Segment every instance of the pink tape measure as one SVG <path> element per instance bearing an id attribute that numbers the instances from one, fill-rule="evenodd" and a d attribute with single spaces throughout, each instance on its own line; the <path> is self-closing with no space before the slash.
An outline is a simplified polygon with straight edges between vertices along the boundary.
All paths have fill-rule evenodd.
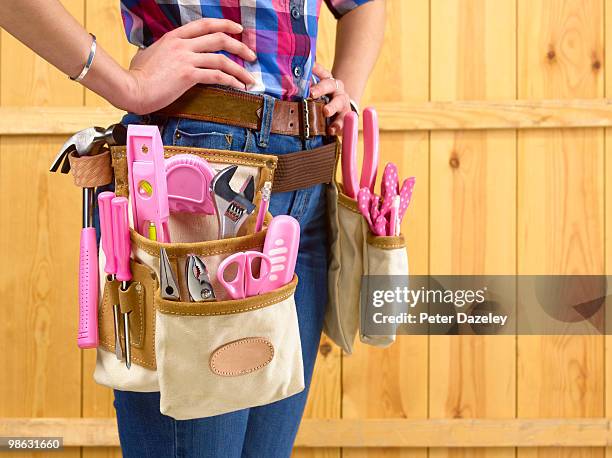
<path id="1" fill-rule="evenodd" d="M 165 160 L 166 180 L 167 178 L 168 204 L 171 212 L 203 213 L 211 215 L 215 213 L 214 205 L 211 194 L 210 185 L 215 173 L 207 161 L 193 154 L 179 154 Z"/>

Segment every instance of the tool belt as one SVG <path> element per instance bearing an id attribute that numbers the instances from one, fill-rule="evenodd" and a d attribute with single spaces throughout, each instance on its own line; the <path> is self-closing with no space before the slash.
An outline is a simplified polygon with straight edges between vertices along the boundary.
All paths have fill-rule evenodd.
<path id="1" fill-rule="evenodd" d="M 237 236 L 220 240 L 202 238 L 217 231 L 217 222 L 209 215 L 186 218 L 180 213 L 170 214 L 171 244 L 148 239 L 132 229 L 130 267 L 132 278 L 129 288 L 124 291 L 104 273 L 105 259 L 103 249 L 99 249 L 99 290 L 98 320 L 99 342 L 94 378 L 98 383 L 115 389 L 142 392 L 160 392 L 160 411 L 176 419 L 201 418 L 274 402 L 302 391 L 304 383 L 300 338 L 294 296 L 298 278 L 276 290 L 243 299 L 231 299 L 213 274 L 211 281 L 217 300 L 210 302 L 191 302 L 185 286 L 185 261 L 190 254 L 200 257 L 210 271 L 216 272 L 222 261 L 233 254 L 250 250 L 262 250 L 272 215 L 267 213 L 263 231 L 254 232 L 257 210 L 243 224 Z M 165 158 L 187 153 L 203 158 L 216 170 L 232 165 L 237 166 L 237 180 L 253 175 L 255 186 L 254 204 L 259 210 L 264 182 L 271 182 L 273 192 L 293 190 L 319 183 L 326 183 L 330 225 L 329 296 L 324 327 L 326 334 L 345 351 L 351 353 L 359 325 L 362 275 L 406 275 L 408 269 L 404 237 L 375 237 L 368 233 L 367 225 L 357 210 L 357 203 L 345 195 L 335 179 L 341 144 L 337 141 L 315 150 L 279 155 L 271 155 L 187 147 L 164 146 Z M 105 186 L 114 179 L 116 196 L 129 197 L 126 146 L 112 146 L 93 156 L 69 157 L 77 187 Z M 115 355 L 114 304 L 119 304 L 120 312 L 130 314 L 129 330 L 132 365 L 129 370 Z M 165 249 L 171 267 L 178 275 L 180 301 L 162 299 L 160 288 L 160 248 Z M 360 336 L 363 342 L 384 347 L 394 341 L 394 336 Z"/>
<path id="2" fill-rule="evenodd" d="M 241 299 L 231 299 L 214 274 L 223 260 L 236 253 L 252 250 L 262 251 L 271 215 L 267 214 L 263 231 L 254 232 L 257 214 L 255 210 L 243 224 L 237 236 L 219 240 L 213 239 L 218 229 L 215 215 L 171 213 L 169 225 L 173 243 L 163 243 L 151 240 L 131 229 L 132 258 L 130 264 L 132 279 L 128 291 L 119 291 L 117 281 L 109 281 L 104 273 L 104 250 L 99 250 L 100 282 L 98 358 L 93 378 L 99 383 L 116 389 L 141 392 L 160 391 L 160 412 L 177 419 L 201 418 L 273 402 L 300 392 L 304 387 L 300 340 L 294 296 L 298 278 L 271 292 Z M 254 176 L 255 192 L 254 204 L 259 208 L 264 182 L 273 182 L 277 166 L 277 157 L 272 155 L 168 146 L 164 148 L 166 158 L 186 153 L 205 159 L 216 171 L 233 164 L 238 167 L 234 177 L 237 182 L 245 181 L 248 176 Z M 205 263 L 216 298 L 210 302 L 191 302 L 186 287 L 186 260 L 189 255 L 196 255 Z M 130 312 L 131 367 L 129 371 L 115 356 L 113 305 L 116 301 L 120 304 L 121 313 Z M 163 299 L 160 289 L 160 248 L 165 249 L 172 270 L 176 272 L 180 298 L 176 301 Z M 110 148 L 117 196 L 129 196 L 126 148 L 119 146 Z"/>
<path id="3" fill-rule="evenodd" d="M 330 183 L 334 181 L 335 167 L 337 160 L 337 151 L 336 143 L 331 143 L 317 148 L 274 156 L 274 178 L 272 192 L 284 192 L 304 189 L 319 184 Z M 76 185 L 80 187 L 96 187 L 110 183 L 113 175 L 113 168 L 111 164 L 110 150 L 97 155 L 77 157 L 73 155 L 68 156 Z M 182 147 L 178 149 L 185 150 L 189 148 Z M 126 181 L 123 185 L 128 185 Z"/>

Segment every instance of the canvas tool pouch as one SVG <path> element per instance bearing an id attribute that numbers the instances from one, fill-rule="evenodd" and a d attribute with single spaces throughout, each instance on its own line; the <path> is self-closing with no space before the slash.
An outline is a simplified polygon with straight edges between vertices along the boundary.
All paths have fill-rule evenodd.
<path id="1" fill-rule="evenodd" d="M 386 284 L 391 285 L 391 281 L 384 281 L 380 284 L 376 283 L 369 286 L 368 282 L 377 282 L 376 277 L 408 276 L 409 271 L 406 244 L 403 236 L 376 236 L 368 231 L 365 238 L 363 267 L 364 273 L 362 291 L 369 292 Z M 387 347 L 395 341 L 396 325 L 386 325 L 380 333 L 367 333 L 368 327 L 361 325 L 360 340 L 364 343 L 378 347 Z M 360 313 L 362 321 L 371 319 L 373 310 L 367 310 L 370 302 L 364 298 L 360 303 L 361 308 Z M 386 312 L 400 312 L 393 307 Z"/>
<path id="2" fill-rule="evenodd" d="M 146 238 L 131 230 L 132 263 L 132 280 L 127 291 L 119 291 L 118 283 L 107 278 L 103 271 L 105 262 L 103 249 L 99 254 L 100 276 L 99 329 L 100 340 L 94 377 L 97 382 L 115 389 L 142 392 L 160 391 L 160 412 L 177 419 L 201 418 L 274 402 L 302 391 L 304 387 L 301 347 L 294 296 L 298 278 L 274 291 L 243 299 L 230 299 L 216 278 L 217 269 L 222 260 L 234 253 L 251 250 L 262 250 L 271 214 L 267 215 L 264 230 L 254 233 L 257 209 L 243 225 L 237 237 L 215 241 L 217 226 L 216 215 L 171 214 L 169 224 L 172 243 L 160 243 Z M 241 183 L 250 175 L 254 175 L 256 187 L 255 205 L 259 205 L 264 181 L 273 181 L 277 160 L 276 156 L 195 148 L 165 147 L 165 157 L 185 153 L 201 156 L 217 171 L 229 165 L 237 165 L 238 169 L 231 182 Z M 189 254 L 198 255 L 206 265 L 217 300 L 210 302 L 189 302 L 184 265 Z M 132 364 L 129 370 L 115 355 L 113 304 L 118 301 L 122 313 L 129 312 Z M 180 290 L 180 301 L 163 300 L 159 288 L 159 260 L 161 247 L 165 248 Z M 112 147 L 111 151 L 115 180 L 115 191 L 118 196 L 128 196 L 128 179 L 125 147 Z M 120 325 L 121 343 L 124 329 Z"/>
<path id="3" fill-rule="evenodd" d="M 324 331 L 332 341 L 338 345 L 348 354 L 352 353 L 354 340 L 359 326 L 359 310 L 361 279 L 363 272 L 363 261 L 364 239 L 367 229 L 367 225 L 357 208 L 357 202 L 343 193 L 341 183 L 332 183 L 328 192 L 328 209 L 330 220 L 331 255 L 328 274 L 329 294 L 329 299 L 324 322 Z"/>
<path id="4" fill-rule="evenodd" d="M 360 319 L 367 315 L 361 309 L 361 299 L 362 281 L 367 281 L 367 276 L 408 276 L 408 260 L 405 242 L 403 236 L 395 237 L 377 237 L 372 235 L 365 219 L 359 211 L 357 201 L 346 195 L 341 184 L 336 181 L 329 186 L 328 195 L 328 209 L 330 221 L 331 255 L 328 274 L 329 298 L 325 316 L 324 330 L 328 337 L 348 354 L 352 353 L 356 336 L 360 327 Z M 368 335 L 360 332 L 360 340 L 366 344 L 382 347 L 390 345 L 395 339 L 395 332 L 383 335 Z"/>

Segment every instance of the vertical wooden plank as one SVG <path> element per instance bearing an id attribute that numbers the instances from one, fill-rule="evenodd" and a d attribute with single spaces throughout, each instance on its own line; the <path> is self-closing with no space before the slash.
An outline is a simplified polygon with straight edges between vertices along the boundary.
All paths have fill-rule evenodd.
<path id="1" fill-rule="evenodd" d="M 516 150 L 515 131 L 498 132 L 436 132 L 431 135 L 430 262 L 432 274 L 480 275 L 515 274 L 515 176 Z M 512 99 L 516 97 L 515 0 L 472 0 L 461 2 L 450 0 L 432 0 L 431 87 L 431 100 Z M 515 339 L 511 336 L 432 336 L 430 340 L 430 417 L 435 418 L 512 418 L 515 413 Z M 430 457 L 438 458 L 450 456 L 514 457 L 514 449 L 430 449 Z"/>
<path id="2" fill-rule="evenodd" d="M 118 2 L 113 0 L 86 0 L 86 13 L 85 20 L 86 28 L 97 37 L 98 43 L 123 66 L 127 68 L 131 59 L 137 48 L 129 44 L 124 31 Z M 115 411 L 113 405 L 113 393 L 111 389 L 96 384 L 92 376 L 95 368 L 96 358 L 95 352 L 89 351 L 83 353 L 83 417 L 115 417 Z M 82 458 L 95 458 L 120 457 L 121 453 L 119 448 L 82 448 Z M 85 92 L 85 106 L 109 106 L 108 102 L 89 90 Z"/>
<path id="3" fill-rule="evenodd" d="M 80 219 L 80 194 L 68 177 L 51 176 L 47 169 L 64 139 L 42 136 L 38 137 L 5 137 L 0 140 L 0 227 L 0 267 L 3 273 L 0 277 L 0 296 L 2 300 L 0 316 L 4 331 L 0 333 L 0 365 L 3 369 L 3 381 L 0 385 L 0 416 L 55 417 L 80 415 L 81 363 L 76 341 L 78 316 L 76 283 Z M 0 100 L 3 106 L 44 105 L 82 105 L 83 89 L 30 51 L 5 32 L 1 30 L 0 57 L 3 63 L 0 69 Z M 64 0 L 64 4 L 77 19 L 83 20 L 83 0 Z M 78 457 L 79 449 L 67 449 L 56 456 Z M 19 453 L 24 458 L 33 454 Z"/>
<path id="4" fill-rule="evenodd" d="M 607 276 L 612 272 L 612 129 L 605 129 L 605 137 L 604 141 L 605 149 L 605 158 L 604 156 L 605 170 L 604 184 L 605 192 L 604 202 L 605 222 L 605 251 L 604 270 Z M 612 335 L 606 335 L 604 352 L 605 362 L 605 372 L 604 376 L 605 384 L 605 416 L 609 418 L 612 414 Z M 604 10 L 605 14 L 604 21 L 605 55 L 604 62 L 609 62 L 612 58 L 612 33 L 608 32 L 606 28 L 612 24 L 612 0 L 605 0 L 604 5 Z M 612 71 L 606 67 L 605 74 L 604 97 L 608 97 L 612 92 Z M 610 316 L 606 314 L 606 334 L 610 332 Z M 606 458 L 612 458 L 612 446 L 606 449 Z"/>
<path id="5" fill-rule="evenodd" d="M 427 366 L 428 336 L 399 336 L 397 342 L 389 348 L 384 350 L 357 344 L 353 355 L 343 357 L 343 418 L 427 418 Z M 381 56 L 371 78 L 362 106 L 375 106 L 380 102 L 423 101 L 428 99 L 429 87 L 429 0 L 417 0 L 409 2 L 401 0 L 388 0 L 385 39 Z M 427 133 L 410 133 L 398 132 L 381 134 L 381 162 L 379 166 L 379 178 L 386 163 L 392 161 L 397 164 L 400 175 L 405 177 L 413 175 L 417 177 L 414 199 L 401 229 L 407 239 L 411 273 L 425 275 L 428 271 L 428 211 L 429 139 Z M 366 457 L 426 457 L 428 452 L 424 449 L 343 449 L 343 458 Z"/>
<path id="6" fill-rule="evenodd" d="M 518 274 L 602 274 L 604 267 L 604 181 L 603 133 L 601 129 L 564 130 L 520 132 L 518 150 Z M 519 98 L 594 98 L 603 96 L 602 54 L 603 50 L 603 0 L 545 0 L 538 2 L 519 0 L 518 21 L 519 52 L 518 63 Z M 600 336 L 520 336 L 518 340 L 517 389 L 518 417 L 598 417 L 604 414 L 604 339 Z M 519 457 L 569 456 L 576 457 L 603 456 L 602 449 L 572 449 L 574 450 L 530 449 L 519 450 Z"/>

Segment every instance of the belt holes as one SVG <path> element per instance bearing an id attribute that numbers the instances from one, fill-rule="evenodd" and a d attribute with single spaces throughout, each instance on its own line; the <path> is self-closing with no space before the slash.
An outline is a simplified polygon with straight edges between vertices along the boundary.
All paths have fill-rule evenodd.
<path id="1" fill-rule="evenodd" d="M 294 124 L 295 123 L 291 122 L 289 123 L 289 127 L 293 128 Z"/>
<path id="2" fill-rule="evenodd" d="M 292 107 L 290 110 L 290 114 L 294 114 L 294 110 Z"/>

